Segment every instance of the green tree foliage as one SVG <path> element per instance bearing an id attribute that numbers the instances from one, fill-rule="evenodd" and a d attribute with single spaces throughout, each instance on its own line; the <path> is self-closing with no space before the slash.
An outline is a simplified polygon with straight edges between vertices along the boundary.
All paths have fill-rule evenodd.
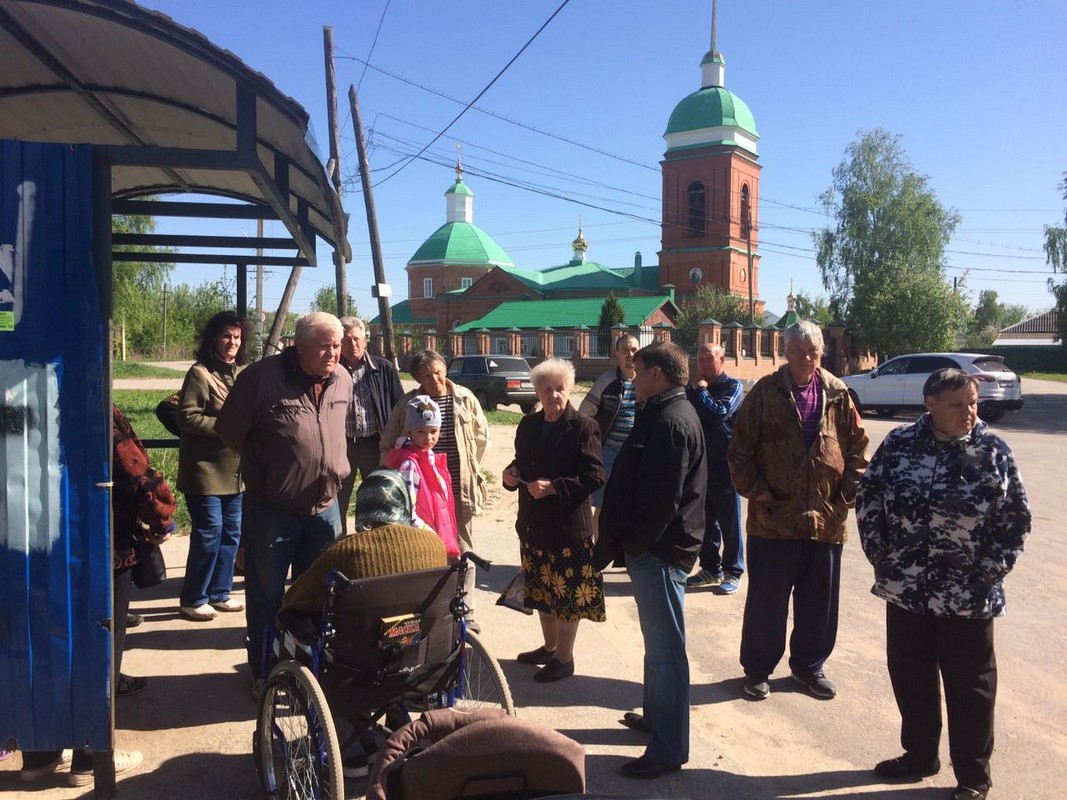
<path id="1" fill-rule="evenodd" d="M 162 290 L 174 268 L 174 264 L 130 262 L 115 260 L 113 264 L 113 317 L 116 326 L 125 330 L 127 347 L 138 353 L 148 354 L 157 352 L 162 342 Z M 154 218 L 146 216 L 114 215 L 112 229 L 114 233 L 131 233 L 142 234 L 154 232 L 156 226 Z M 116 251 L 131 252 L 157 251 L 158 248 L 138 246 L 116 246 Z"/>
<path id="2" fill-rule="evenodd" d="M 986 348 L 992 345 L 1001 329 L 1019 322 L 1031 314 L 1028 308 L 1019 304 L 1006 305 L 998 301 L 998 293 L 993 290 L 983 290 L 980 294 L 967 333 L 967 347 Z"/>
<path id="3" fill-rule="evenodd" d="M 673 340 L 688 353 L 695 353 L 697 341 L 699 324 L 708 320 L 714 320 L 722 324 L 737 322 L 747 325 L 749 308 L 747 298 L 732 294 L 716 286 L 706 284 L 700 287 L 694 297 L 680 302 L 681 310 L 677 321 Z M 762 322 L 761 316 L 755 321 Z"/>
<path id="4" fill-rule="evenodd" d="M 796 294 L 794 298 L 794 312 L 803 320 L 811 319 L 816 321 L 820 326 L 825 327 L 836 321 L 835 316 L 826 298 L 822 296 L 811 297 L 802 291 Z"/>
<path id="5" fill-rule="evenodd" d="M 956 212 L 943 206 L 928 185 L 928 178 L 915 172 L 896 135 L 880 129 L 864 133 L 846 149 L 845 157 L 834 170 L 832 184 L 820 197 L 824 208 L 837 224 L 813 233 L 817 262 L 832 308 L 838 310 L 859 341 L 877 353 L 891 355 L 912 351 L 954 349 L 956 334 L 963 329 L 970 313 L 962 294 L 957 294 L 944 278 L 944 250 L 961 218 Z"/>
<path id="6" fill-rule="evenodd" d="M 1048 262 L 1056 273 L 1067 273 L 1067 213 L 1065 213 L 1065 226 L 1046 226 L 1044 248 Z M 1058 283 L 1055 278 L 1050 278 L 1048 282 L 1049 289 L 1056 301 L 1056 306 L 1059 328 L 1059 339 L 1062 345 L 1067 349 L 1067 280 Z M 1067 176 L 1060 185 L 1065 200 L 1067 200 Z"/>
<path id="7" fill-rule="evenodd" d="M 331 285 L 320 288 L 315 294 L 310 307 L 310 311 L 320 311 L 337 315 L 337 294 L 336 287 Z M 359 316 L 356 304 L 350 293 L 348 293 L 346 307 L 348 316 Z"/>
<path id="8" fill-rule="evenodd" d="M 625 320 L 625 314 L 614 293 L 609 292 L 604 301 L 601 308 L 597 327 L 599 331 L 606 333 L 610 333 L 612 327 L 624 324 Z"/>

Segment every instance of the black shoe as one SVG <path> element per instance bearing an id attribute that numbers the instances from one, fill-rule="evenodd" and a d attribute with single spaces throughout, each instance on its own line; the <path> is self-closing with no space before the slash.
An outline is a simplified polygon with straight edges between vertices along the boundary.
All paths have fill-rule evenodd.
<path id="1" fill-rule="evenodd" d="M 804 686 L 810 694 L 820 699 L 832 699 L 836 696 L 837 690 L 835 685 L 821 672 L 817 672 L 803 675 L 794 672 L 790 675 L 794 680 Z"/>
<path id="2" fill-rule="evenodd" d="M 681 769 L 681 764 L 663 764 L 650 759 L 646 754 L 635 760 L 624 763 L 621 767 L 622 774 L 628 777 L 638 779 L 653 779 Z"/>
<path id="3" fill-rule="evenodd" d="M 138 627 L 140 625 L 144 622 L 144 618 L 142 615 L 134 613 L 127 613 L 127 629 Z"/>
<path id="4" fill-rule="evenodd" d="M 879 762 L 874 768 L 875 775 L 881 778 L 895 780 L 919 779 L 937 774 L 941 767 L 940 760 L 936 757 L 931 761 L 921 760 L 906 753 L 901 756 Z"/>
<path id="5" fill-rule="evenodd" d="M 147 687 L 148 681 L 145 677 L 132 677 L 120 673 L 116 686 L 116 692 L 117 696 L 129 696 L 143 691 Z"/>
<path id="6" fill-rule="evenodd" d="M 952 800 L 985 800 L 989 789 L 978 789 L 962 786 L 957 786 L 953 791 L 951 796 Z"/>
<path id="7" fill-rule="evenodd" d="M 545 683 L 558 681 L 574 674 L 574 663 L 573 659 L 565 664 L 553 657 L 546 666 L 536 672 L 534 676 L 534 681 Z"/>
<path id="8" fill-rule="evenodd" d="M 643 716 L 634 712 L 625 712 L 619 723 L 635 731 L 646 735 L 651 733 L 651 729 Z"/>
<path id="9" fill-rule="evenodd" d="M 742 689 L 745 695 L 754 699 L 759 700 L 765 699 L 769 696 L 770 690 L 769 684 L 766 677 L 749 677 L 744 681 Z"/>
<path id="10" fill-rule="evenodd" d="M 518 663 L 532 665 L 544 665 L 549 663 L 553 657 L 553 651 L 548 651 L 542 646 L 534 650 L 521 653 L 517 655 L 516 660 Z"/>

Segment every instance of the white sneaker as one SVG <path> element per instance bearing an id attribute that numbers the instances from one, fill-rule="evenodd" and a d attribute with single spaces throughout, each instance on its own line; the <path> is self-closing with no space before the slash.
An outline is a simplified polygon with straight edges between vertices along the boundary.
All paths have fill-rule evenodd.
<path id="1" fill-rule="evenodd" d="M 223 612 L 239 612 L 245 610 L 245 604 L 241 601 L 231 597 L 222 602 L 211 603 L 211 606 L 218 611 Z"/>
<path id="2" fill-rule="evenodd" d="M 181 607 L 180 610 L 182 615 L 191 620 L 196 621 L 206 621 L 214 619 L 217 616 L 218 612 L 208 604 L 204 604 L 196 607 Z"/>
<path id="3" fill-rule="evenodd" d="M 143 763 L 143 754 L 139 751 L 114 751 L 113 755 L 116 777 L 133 770 Z M 92 783 L 94 779 L 94 774 L 92 770 L 76 771 L 72 769 L 68 776 L 68 785 L 75 787 L 80 787 Z"/>
<path id="4" fill-rule="evenodd" d="M 23 767 L 20 771 L 19 775 L 20 781 L 28 783 L 35 782 L 52 774 L 59 769 L 70 764 L 72 759 L 73 751 L 70 749 L 65 749 L 51 762 L 36 768 L 27 768 Z"/>

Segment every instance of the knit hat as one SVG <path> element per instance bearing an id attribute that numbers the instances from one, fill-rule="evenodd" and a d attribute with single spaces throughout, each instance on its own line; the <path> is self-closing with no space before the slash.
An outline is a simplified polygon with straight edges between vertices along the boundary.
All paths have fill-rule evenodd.
<path id="1" fill-rule="evenodd" d="M 440 428 L 442 424 L 441 412 L 438 404 L 427 395 L 415 395 L 406 407 L 405 432 L 429 427 Z"/>
<path id="2" fill-rule="evenodd" d="M 380 468 L 372 472 L 363 479 L 356 492 L 355 527 L 358 531 L 390 524 L 410 525 L 412 518 L 411 497 L 402 478 L 396 469 Z"/>

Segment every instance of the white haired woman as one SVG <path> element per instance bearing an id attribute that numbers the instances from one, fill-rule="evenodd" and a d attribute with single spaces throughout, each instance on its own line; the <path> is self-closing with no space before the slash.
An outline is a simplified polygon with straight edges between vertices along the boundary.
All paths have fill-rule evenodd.
<path id="1" fill-rule="evenodd" d="M 575 381 L 572 363 L 553 357 L 534 367 L 530 376 L 543 410 L 525 416 L 520 422 L 515 436 L 515 458 L 502 474 L 502 484 L 510 491 L 519 490 L 519 505 L 516 529 L 520 540 L 521 560 L 525 583 L 525 606 L 538 610 L 544 643 L 535 650 L 518 654 L 519 663 L 546 665 L 533 676 L 538 682 L 553 682 L 574 674 L 573 648 L 580 620 L 602 621 L 606 618 L 602 576 L 593 565 L 593 528 L 589 496 L 604 483 L 599 428 L 592 418 L 579 414 L 568 400 Z"/>

